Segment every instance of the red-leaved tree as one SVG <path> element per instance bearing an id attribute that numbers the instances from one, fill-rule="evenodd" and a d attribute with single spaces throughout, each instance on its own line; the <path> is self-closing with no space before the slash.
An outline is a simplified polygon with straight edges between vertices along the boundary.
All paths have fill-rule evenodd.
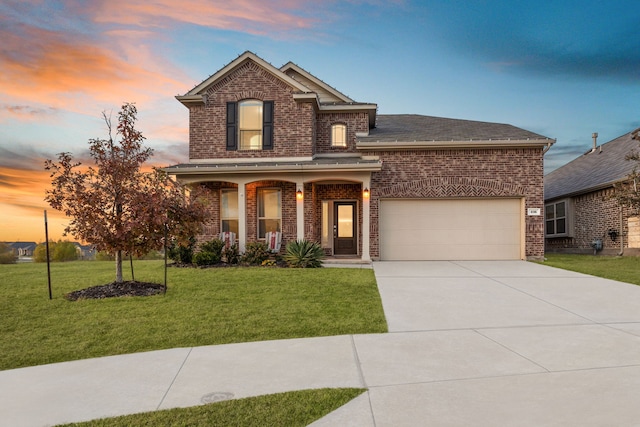
<path id="1" fill-rule="evenodd" d="M 96 165 L 83 168 L 81 163 L 75 161 L 70 153 L 59 153 L 57 162 L 50 160 L 45 161 L 45 169 L 51 171 L 52 188 L 46 191 L 46 200 L 52 208 L 63 211 L 71 220 L 64 233 L 96 246 L 97 250 L 114 254 L 116 263 L 116 282 L 122 282 L 122 253 L 140 255 L 163 246 L 165 234 L 179 241 L 184 241 L 199 233 L 206 216 L 204 189 L 200 187 L 189 189 L 174 181 L 158 168 L 146 173 L 141 168 L 152 155 L 153 149 L 143 147 L 144 136 L 135 127 L 137 109 L 132 103 L 125 103 L 118 114 L 116 134 L 117 142 L 113 139 L 111 119 L 103 112 L 109 135 L 108 139 L 90 139 L 89 152 Z"/>

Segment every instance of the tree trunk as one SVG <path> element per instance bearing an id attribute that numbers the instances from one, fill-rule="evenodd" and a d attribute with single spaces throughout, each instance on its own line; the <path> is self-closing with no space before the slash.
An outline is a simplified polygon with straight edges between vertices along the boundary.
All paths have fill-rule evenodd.
<path id="1" fill-rule="evenodd" d="M 122 263 L 122 251 L 118 250 L 115 254 L 116 270 L 116 281 L 117 283 L 121 283 L 123 282 Z"/>

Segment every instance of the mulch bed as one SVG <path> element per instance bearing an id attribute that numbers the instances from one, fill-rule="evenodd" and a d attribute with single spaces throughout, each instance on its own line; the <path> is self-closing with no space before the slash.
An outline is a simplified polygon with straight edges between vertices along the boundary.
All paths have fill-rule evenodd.
<path id="1" fill-rule="evenodd" d="M 66 300 L 75 301 L 81 299 L 99 299 L 132 296 L 153 296 L 165 291 L 164 285 L 149 282 L 127 281 L 120 283 L 114 282 L 104 285 L 96 286 L 71 292 L 65 295 Z"/>

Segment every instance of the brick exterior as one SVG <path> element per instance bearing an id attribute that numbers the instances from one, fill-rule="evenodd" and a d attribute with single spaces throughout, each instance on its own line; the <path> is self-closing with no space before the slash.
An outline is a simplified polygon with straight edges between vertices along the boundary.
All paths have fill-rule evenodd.
<path id="1" fill-rule="evenodd" d="M 543 162 L 541 148 L 519 148 L 381 151 L 362 152 L 356 149 L 356 133 L 368 131 L 368 114 L 360 112 L 317 112 L 312 102 L 295 102 L 292 88 L 256 63 L 247 61 L 207 88 L 206 105 L 190 105 L 189 155 L 191 160 L 305 157 L 325 153 L 348 153 L 379 157 L 382 161 L 382 171 L 372 173 L 370 187 L 370 254 L 373 259 L 379 257 L 379 202 L 381 198 L 443 198 L 512 197 L 525 198 L 525 208 L 543 208 Z M 226 151 L 226 102 L 255 99 L 274 102 L 274 150 Z M 358 218 L 359 254 L 362 247 L 362 184 L 337 180 L 328 173 L 324 181 L 304 183 L 304 238 L 321 242 L 322 200 L 357 200 Z M 296 176 L 289 181 L 260 181 L 246 184 L 246 242 L 257 240 L 257 192 L 258 188 L 275 187 L 282 189 L 282 218 L 283 246 L 297 238 L 296 195 Z M 542 258 L 544 254 L 543 216 L 525 216 L 526 258 Z M 224 181 L 224 176 L 217 176 L 208 184 L 213 191 L 210 206 L 211 219 L 199 240 L 210 240 L 220 233 L 220 188 L 236 185 Z M 347 124 L 347 147 L 337 148 L 331 146 L 331 126 L 335 123 Z"/>
<path id="2" fill-rule="evenodd" d="M 370 207 L 371 215 L 371 257 L 379 257 L 379 199 L 384 198 L 448 198 L 459 197 L 463 198 L 486 197 L 523 197 L 525 201 L 525 213 L 527 208 L 543 208 L 543 173 L 542 150 L 538 148 L 528 149 L 475 149 L 453 150 L 421 150 L 365 153 L 369 155 L 378 155 L 383 161 L 383 170 L 372 174 Z M 544 224 L 542 216 L 525 216 L 525 254 L 527 258 L 534 259 L 542 258 L 544 254 L 543 230 Z"/>
<path id="3" fill-rule="evenodd" d="M 627 219 L 629 214 L 627 209 L 623 208 L 622 235 L 621 234 L 620 206 L 613 196 L 613 187 L 577 196 L 571 199 L 571 207 L 569 213 L 572 217 L 573 225 L 573 237 L 546 238 L 545 243 L 545 249 L 549 252 L 582 253 L 593 253 L 592 243 L 594 239 L 601 239 L 603 243 L 603 254 L 617 254 L 624 248 L 628 248 L 628 239 L 624 238 L 628 233 L 628 226 Z M 610 229 L 616 230 L 619 236 L 614 240 L 607 234 Z M 621 244 L 624 239 L 624 247 L 621 249 Z"/>
<path id="4" fill-rule="evenodd" d="M 357 153 L 356 144 L 356 133 L 368 131 L 368 115 L 365 113 L 331 113 L 327 114 L 319 114 L 316 129 L 317 134 L 316 145 L 316 153 L 342 153 L 346 152 L 353 153 Z M 331 142 L 331 128 L 333 124 L 345 124 L 347 127 L 347 147 L 332 147 Z"/>
<path id="5" fill-rule="evenodd" d="M 226 77 L 209 88 L 206 106 L 190 106 L 189 158 L 193 160 L 204 159 L 286 157 L 308 157 L 312 155 L 315 126 L 315 113 L 311 103 L 298 103 L 294 101 L 292 88 L 254 63 L 249 61 L 232 72 Z M 239 101 L 245 99 L 256 99 L 264 101 L 274 101 L 274 150 L 248 150 L 226 151 L 226 103 Z"/>

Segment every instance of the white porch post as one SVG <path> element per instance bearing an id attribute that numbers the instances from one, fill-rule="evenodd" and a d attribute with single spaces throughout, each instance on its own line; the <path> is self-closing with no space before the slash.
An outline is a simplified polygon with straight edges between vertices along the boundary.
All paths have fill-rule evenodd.
<path id="1" fill-rule="evenodd" d="M 247 221 L 246 212 L 246 182 L 238 182 L 238 234 L 239 252 L 244 253 L 246 249 L 246 241 L 247 237 L 246 226 Z"/>
<path id="2" fill-rule="evenodd" d="M 304 232 L 304 199 L 307 195 L 304 192 L 304 182 L 296 182 L 296 208 L 297 230 L 297 240 L 304 240 L 305 237 Z M 298 197 L 298 191 L 301 191 L 302 197 Z"/>
<path id="3" fill-rule="evenodd" d="M 363 216 L 362 244 L 361 255 L 362 261 L 371 261 L 370 256 L 370 191 L 370 179 L 368 178 L 363 181 L 362 185 L 363 197 L 362 196 L 363 204 L 362 214 Z M 365 188 L 369 192 L 365 195 Z"/>

